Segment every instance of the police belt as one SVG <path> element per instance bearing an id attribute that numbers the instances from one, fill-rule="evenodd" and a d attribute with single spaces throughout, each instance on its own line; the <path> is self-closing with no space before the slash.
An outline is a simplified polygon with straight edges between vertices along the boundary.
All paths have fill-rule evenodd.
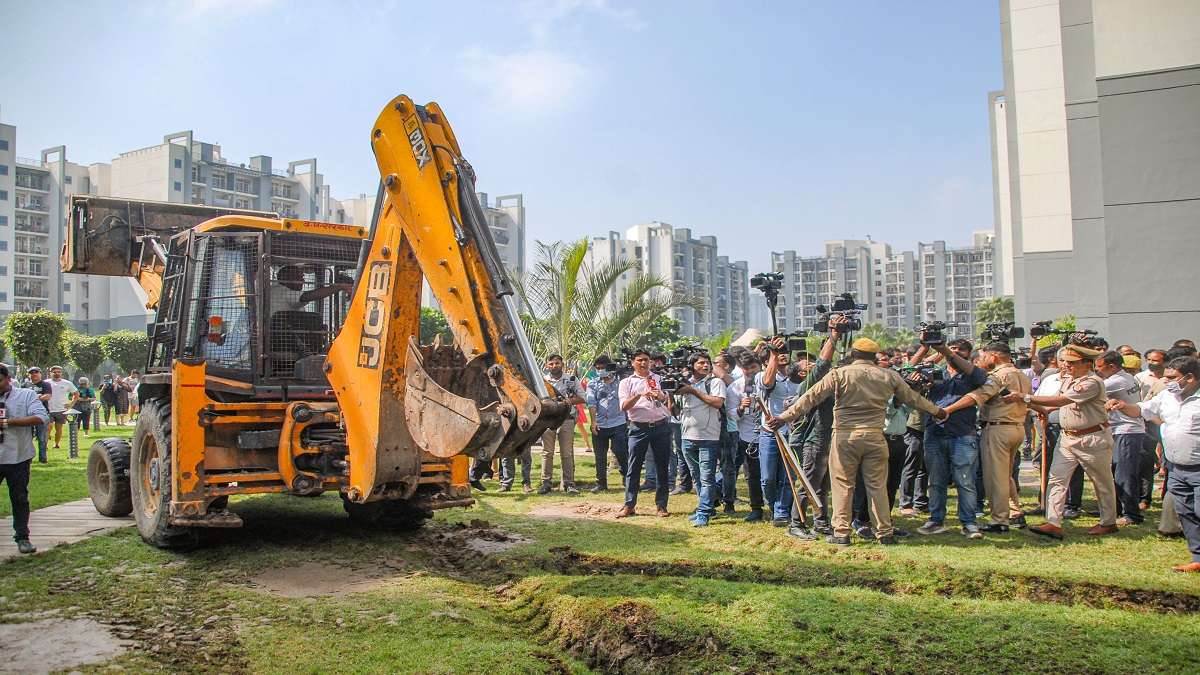
<path id="1" fill-rule="evenodd" d="M 1061 432 L 1073 437 L 1082 436 L 1101 431 L 1109 427 L 1109 423 L 1104 423 L 1081 429 L 1069 429 L 1063 428 Z"/>
<path id="2" fill-rule="evenodd" d="M 1023 426 L 1024 422 L 1006 421 L 980 421 L 981 427 L 985 428 L 992 425 L 1002 425 Z"/>
<path id="3" fill-rule="evenodd" d="M 647 429 L 654 428 L 667 423 L 667 417 L 656 421 L 648 422 L 630 421 L 629 424 L 638 429 Z"/>

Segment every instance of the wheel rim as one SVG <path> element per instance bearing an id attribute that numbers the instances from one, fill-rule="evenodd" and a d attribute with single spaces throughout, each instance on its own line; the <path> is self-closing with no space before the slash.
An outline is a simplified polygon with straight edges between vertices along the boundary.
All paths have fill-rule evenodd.
<path id="1" fill-rule="evenodd" d="M 147 435 L 141 439 L 140 468 L 139 474 L 142 491 L 141 510 L 145 516 L 150 517 L 154 516 L 160 505 L 160 480 L 161 458 L 158 445 L 151 436 Z"/>
<path id="2" fill-rule="evenodd" d="M 111 487 L 111 481 L 109 469 L 104 462 L 100 462 L 94 479 L 96 486 L 98 492 L 105 495 L 109 494 Z"/>

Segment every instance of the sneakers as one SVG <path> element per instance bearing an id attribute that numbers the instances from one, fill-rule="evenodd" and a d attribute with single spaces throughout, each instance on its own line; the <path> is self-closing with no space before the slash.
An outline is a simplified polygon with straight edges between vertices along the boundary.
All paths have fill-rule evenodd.
<path id="1" fill-rule="evenodd" d="M 479 480 L 470 480 L 469 485 L 474 489 L 480 491 L 486 491 L 487 489 L 485 485 Z"/>
<path id="2" fill-rule="evenodd" d="M 948 532 L 948 528 L 945 527 L 943 523 L 938 523 L 934 521 L 928 521 L 916 530 L 918 533 L 924 535 L 933 535 L 942 534 Z"/>
<path id="3" fill-rule="evenodd" d="M 758 522 L 764 520 L 764 514 L 762 509 L 754 509 L 743 519 L 745 523 L 746 522 Z"/>
<path id="4" fill-rule="evenodd" d="M 502 483 L 500 487 L 500 491 L 503 492 L 507 492 L 511 491 L 513 487 L 512 484 L 508 484 Z"/>
<path id="5" fill-rule="evenodd" d="M 551 484 L 547 481 L 543 481 L 537 490 L 537 494 L 542 495 L 548 494 L 551 490 Z"/>
<path id="6" fill-rule="evenodd" d="M 685 489 L 681 487 L 677 487 L 669 492 L 669 495 L 674 496 L 681 495 L 690 492 L 690 490 Z"/>
<path id="7" fill-rule="evenodd" d="M 590 491 L 592 494 L 606 492 L 608 488 L 606 485 L 595 485 Z"/>
<path id="8" fill-rule="evenodd" d="M 1066 508 L 1063 512 L 1062 517 L 1065 519 L 1073 519 L 1078 518 L 1081 514 L 1080 509 L 1070 508 Z"/>
<path id="9" fill-rule="evenodd" d="M 869 525 L 860 525 L 854 528 L 854 531 L 857 536 L 865 540 L 875 540 L 876 538 L 873 531 Z"/>
<path id="10" fill-rule="evenodd" d="M 1010 517 L 1009 526 L 1016 529 L 1022 529 L 1027 527 L 1027 523 L 1025 515 L 1021 515 L 1016 517 Z"/>
<path id="11" fill-rule="evenodd" d="M 729 515 L 735 515 L 736 511 L 735 507 L 733 503 L 726 503 L 723 510 L 724 514 Z"/>
<path id="12" fill-rule="evenodd" d="M 892 534 L 891 535 L 878 538 L 877 543 L 881 545 L 895 545 L 898 543 L 896 539 Z"/>
<path id="13" fill-rule="evenodd" d="M 826 536 L 826 542 L 837 546 L 848 547 L 852 544 L 849 536 L 840 536 L 831 534 Z"/>
<path id="14" fill-rule="evenodd" d="M 1116 525 L 1122 527 L 1140 524 L 1140 523 L 1127 516 L 1122 516 L 1116 520 Z"/>
<path id="15" fill-rule="evenodd" d="M 910 532 L 901 528 L 893 528 L 892 536 L 896 538 L 905 538 L 911 536 Z"/>
<path id="16" fill-rule="evenodd" d="M 29 554 L 36 553 L 37 549 L 30 541 L 30 540 L 26 538 L 24 539 L 17 539 L 16 542 L 17 547 L 20 554 Z"/>
<path id="17" fill-rule="evenodd" d="M 817 535 L 814 533 L 804 525 L 797 524 L 789 527 L 786 532 L 787 535 L 796 539 L 807 541 L 817 540 Z"/>
<path id="18" fill-rule="evenodd" d="M 772 525 L 776 527 L 787 527 L 790 523 L 790 518 L 776 518 L 772 520 Z"/>
<path id="19" fill-rule="evenodd" d="M 656 486 L 653 484 L 647 482 L 643 482 L 639 487 L 639 492 L 652 492 L 656 490 Z"/>
<path id="20" fill-rule="evenodd" d="M 974 523 L 970 523 L 962 526 L 962 533 L 969 539 L 982 539 L 983 535 L 978 526 Z"/>
<path id="21" fill-rule="evenodd" d="M 709 519 L 703 516 L 699 516 L 691 519 L 693 527 L 705 527 L 709 525 Z"/>
<path id="22" fill-rule="evenodd" d="M 826 521 L 822 519 L 814 519 L 813 531 L 819 534 L 830 535 L 834 533 L 834 532 L 830 524 Z"/>
<path id="23" fill-rule="evenodd" d="M 533 489 L 530 483 L 526 482 L 527 483 L 523 483 L 522 488 L 523 488 L 523 492 L 527 494 L 533 492 Z"/>
<path id="24" fill-rule="evenodd" d="M 996 523 L 992 523 L 980 528 L 982 532 L 997 534 L 1004 534 L 1009 532 L 1009 526 L 1004 524 Z"/>
<path id="25" fill-rule="evenodd" d="M 574 484 L 569 484 L 565 489 L 565 494 L 576 496 L 580 494 L 579 490 L 577 488 Z"/>

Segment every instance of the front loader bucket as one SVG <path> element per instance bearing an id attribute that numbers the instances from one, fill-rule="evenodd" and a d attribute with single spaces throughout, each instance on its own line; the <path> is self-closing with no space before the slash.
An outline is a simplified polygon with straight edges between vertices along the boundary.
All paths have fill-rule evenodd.
<path id="1" fill-rule="evenodd" d="M 415 342 L 410 338 L 405 370 L 406 381 L 404 407 L 407 426 L 415 442 L 426 452 L 440 458 L 447 458 L 462 454 L 488 459 L 492 457 L 507 432 L 508 424 L 497 412 L 499 405 L 494 402 L 481 408 L 475 400 L 459 396 L 442 387 L 425 371 L 423 358 Z"/>

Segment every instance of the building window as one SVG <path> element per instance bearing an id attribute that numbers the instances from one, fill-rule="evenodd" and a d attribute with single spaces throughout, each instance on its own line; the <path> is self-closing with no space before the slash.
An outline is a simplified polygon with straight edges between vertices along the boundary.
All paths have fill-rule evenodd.
<path id="1" fill-rule="evenodd" d="M 0 201 L 7 201 L 8 199 L 8 192 L 4 190 L 0 190 Z"/>
<path id="2" fill-rule="evenodd" d="M 71 312 L 71 305 L 67 303 L 65 303 L 61 306 L 63 307 L 63 312 L 67 313 Z"/>
<path id="3" fill-rule="evenodd" d="M 9 169 L 8 165 L 6 165 L 0 164 L 0 175 L 8 175 L 9 171 Z"/>
<path id="4" fill-rule="evenodd" d="M 68 184 L 72 184 L 73 182 L 73 177 L 67 174 L 64 178 L 65 183 Z"/>
<path id="5" fill-rule="evenodd" d="M 8 276 L 8 273 L 7 266 L 0 266 L 0 276 Z"/>
<path id="6" fill-rule="evenodd" d="M 9 241 L 0 239 L 0 251 L 7 251 L 8 249 L 8 242 Z"/>
<path id="7" fill-rule="evenodd" d="M 6 139 L 0 139 L 0 149 L 5 151 L 9 150 L 9 141 Z"/>
<path id="8" fill-rule="evenodd" d="M 70 291 L 71 289 L 71 283 L 69 282 L 64 282 L 63 287 L 65 292 L 66 291 Z"/>
<path id="9" fill-rule="evenodd" d="M 175 159 L 174 160 L 174 167 L 178 169 L 182 168 L 182 160 L 178 158 L 177 158 Z"/>
<path id="10" fill-rule="evenodd" d="M 182 187 L 181 182 L 175 180 L 174 185 L 174 190 L 178 192 L 182 190 Z"/>
<path id="11" fill-rule="evenodd" d="M 0 226 L 7 226 L 8 224 L 8 217 L 5 215 L 0 215 Z"/>

